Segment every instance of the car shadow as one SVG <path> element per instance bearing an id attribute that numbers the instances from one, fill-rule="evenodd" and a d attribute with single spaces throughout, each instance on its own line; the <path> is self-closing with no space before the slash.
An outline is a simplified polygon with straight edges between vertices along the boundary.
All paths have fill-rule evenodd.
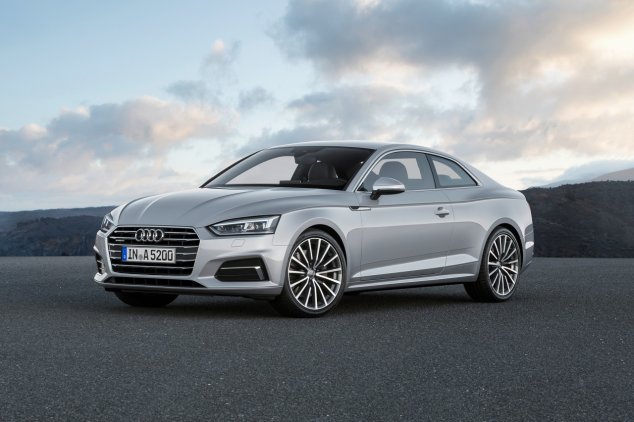
<path id="1" fill-rule="evenodd" d="M 457 306 L 464 306 L 465 302 L 473 303 L 471 299 L 464 293 L 458 293 L 454 291 L 440 292 L 431 292 L 421 287 L 421 289 L 408 289 L 387 291 L 365 292 L 353 295 L 345 295 L 337 308 L 336 313 L 380 312 L 388 310 L 408 309 L 414 307 L 437 308 L 441 308 Z"/>
<path id="2" fill-rule="evenodd" d="M 166 307 L 160 308 L 144 308 L 132 307 L 122 304 L 114 304 L 109 309 L 112 313 L 123 314 L 131 314 L 151 316 L 154 315 L 162 317 L 177 318 L 217 317 L 233 319 L 276 318 L 280 315 L 265 301 L 256 300 L 245 298 L 231 298 L 231 300 L 227 300 L 223 298 L 209 297 L 210 298 L 198 299 L 193 303 L 189 300 L 185 301 L 180 299 Z"/>
<path id="3" fill-rule="evenodd" d="M 122 304 L 114 303 L 108 307 L 108 312 L 124 315 L 140 315 L 168 317 L 173 318 L 216 317 L 236 319 L 271 318 L 283 318 L 266 301 L 241 298 L 216 296 L 207 298 L 198 298 L 184 297 L 164 308 L 135 308 Z M 445 292 L 435 291 L 422 288 L 386 291 L 367 292 L 351 295 L 345 295 L 335 309 L 328 316 L 378 313 L 402 310 L 423 309 L 427 310 L 450 307 L 465 306 L 465 302 L 473 303 L 466 294 L 454 290 Z"/>

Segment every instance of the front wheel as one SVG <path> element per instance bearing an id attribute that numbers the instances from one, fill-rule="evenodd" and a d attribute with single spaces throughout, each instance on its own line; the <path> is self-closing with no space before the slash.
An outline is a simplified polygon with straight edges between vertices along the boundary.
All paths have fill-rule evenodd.
<path id="1" fill-rule="evenodd" d="M 124 292 L 118 291 L 114 293 L 121 301 L 128 305 L 136 307 L 162 307 L 167 305 L 174 301 L 179 296 L 176 294 L 165 294 L 133 292 Z"/>
<path id="2" fill-rule="evenodd" d="M 286 275 L 282 293 L 271 302 L 272 306 L 283 315 L 297 317 L 315 317 L 323 315 L 334 307 L 340 300 L 345 289 L 346 279 L 346 264 L 343 252 L 337 241 L 327 233 L 317 230 L 310 230 L 301 235 L 292 247 L 290 256 L 286 265 Z"/>
<path id="3" fill-rule="evenodd" d="M 493 232 L 485 246 L 480 271 L 477 282 L 465 283 L 464 287 L 469 296 L 474 300 L 488 302 L 500 302 L 510 299 L 517 287 L 521 265 L 521 257 L 519 244 L 514 234 L 509 229 L 501 228 Z"/>

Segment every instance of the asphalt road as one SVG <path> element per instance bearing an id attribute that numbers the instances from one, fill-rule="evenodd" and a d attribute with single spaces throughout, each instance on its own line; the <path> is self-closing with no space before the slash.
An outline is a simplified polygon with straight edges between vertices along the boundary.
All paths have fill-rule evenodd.
<path id="1" fill-rule="evenodd" d="M 527 421 L 634 420 L 634 259 L 540 259 L 528 270 L 513 300 L 502 304 L 481 304 L 470 301 L 460 286 L 424 288 L 346 296 L 337 309 L 324 318 L 308 320 L 281 318 L 264 302 L 238 298 L 182 297 L 165 309 L 153 310 L 129 308 L 92 283 L 93 258 L 0 258 L 0 420 L 208 420 L 412 420 Z"/>

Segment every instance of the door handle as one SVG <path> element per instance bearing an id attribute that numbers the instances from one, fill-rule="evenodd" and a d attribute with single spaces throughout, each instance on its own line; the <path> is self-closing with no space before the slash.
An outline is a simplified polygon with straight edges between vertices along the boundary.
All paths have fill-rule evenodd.
<path id="1" fill-rule="evenodd" d="M 448 210 L 443 207 L 438 207 L 436 211 L 435 212 L 436 215 L 442 218 L 450 214 L 450 211 Z"/>

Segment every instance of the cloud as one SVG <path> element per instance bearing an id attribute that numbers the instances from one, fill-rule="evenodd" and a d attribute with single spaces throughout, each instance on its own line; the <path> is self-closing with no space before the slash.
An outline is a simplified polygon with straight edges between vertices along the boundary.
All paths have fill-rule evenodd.
<path id="1" fill-rule="evenodd" d="M 218 39 L 213 42 L 210 51 L 203 60 L 200 67 L 200 79 L 179 80 L 167 85 L 166 92 L 179 100 L 187 103 L 200 105 L 209 104 L 218 107 L 225 106 L 226 99 L 225 96 L 226 87 L 234 84 L 237 80 L 233 67 L 239 55 L 241 46 L 240 42 L 233 42 L 228 45 L 222 39 Z"/>
<path id="2" fill-rule="evenodd" d="M 327 125 L 297 125 L 291 129 L 283 129 L 274 131 L 268 130 L 264 130 L 258 135 L 251 138 L 248 143 L 237 149 L 236 155 L 243 156 L 271 146 L 315 140 L 342 139 L 338 135 L 338 131 Z"/>
<path id="3" fill-rule="evenodd" d="M 208 102 L 211 103 L 218 103 L 219 101 L 216 96 L 208 86 L 207 83 L 201 80 L 181 80 L 170 84 L 165 91 L 180 100 L 189 103 L 196 103 L 203 104 Z"/>
<path id="4" fill-rule="evenodd" d="M 290 58 L 310 61 L 328 88 L 299 97 L 292 108 L 307 119 L 331 112 L 319 108 L 343 106 L 330 116 L 339 128 L 357 129 L 375 138 L 372 128 L 385 129 L 376 121 L 402 124 L 402 132 L 434 139 L 439 147 L 468 158 L 482 160 L 512 160 L 521 157 L 542 156 L 558 151 L 570 151 L 579 154 L 633 154 L 631 137 L 634 122 L 634 3 L 619 0 L 470 2 L 466 1 L 422 1 L 412 0 L 342 2 L 335 0 L 291 1 L 275 32 L 275 40 Z M 462 87 L 469 87 L 473 100 L 451 105 L 444 101 L 430 101 L 434 90 L 446 86 L 452 72 L 461 74 Z M 381 84 L 399 88 L 384 92 L 381 104 L 350 99 L 354 95 L 363 95 L 362 86 L 372 98 Z M 460 98 L 462 88 L 455 88 L 445 98 Z M 348 92 L 342 87 L 357 84 L 357 93 Z"/>
<path id="5" fill-rule="evenodd" d="M 261 87 L 256 87 L 249 90 L 243 91 L 239 94 L 238 109 L 241 111 L 247 112 L 252 110 L 260 106 L 267 104 L 273 103 L 275 99 L 273 95 L 268 91 Z"/>
<path id="6" fill-rule="evenodd" d="M 623 12 L 632 10 L 632 6 L 625 1 L 519 1 L 491 2 L 398 0 L 385 2 L 343 2 L 336 0 L 307 1 L 291 1 L 276 34 L 276 40 L 290 56 L 307 58 L 327 72 L 335 74 L 363 70 L 374 61 L 385 62 L 394 61 L 425 68 L 465 65 L 475 66 L 489 76 L 509 77 L 539 70 L 541 65 L 548 60 L 568 57 L 588 48 L 580 35 L 591 28 L 623 21 Z"/>
<path id="7" fill-rule="evenodd" d="M 291 114 L 293 125 L 290 129 L 265 130 L 259 135 L 252 138 L 247 146 L 239 151 L 246 152 L 280 144 L 306 141 L 336 139 L 348 139 L 405 140 L 411 138 L 403 131 L 403 126 L 392 120 L 395 110 L 405 105 L 407 95 L 401 95 L 395 88 L 383 86 L 345 85 L 330 90 L 312 92 L 288 102 L 285 110 Z"/>
<path id="8" fill-rule="evenodd" d="M 166 165 L 167 154 L 172 150 L 183 145 L 191 138 L 207 139 L 211 141 L 223 138 L 232 130 L 231 114 L 213 108 L 168 102 L 152 97 L 143 97 L 120 103 L 101 104 L 63 111 L 45 126 L 28 125 L 18 130 L 0 130 L 0 190 L 4 192 L 19 192 L 41 200 L 58 196 L 81 194 L 83 198 L 98 190 L 103 197 L 100 202 L 109 201 L 108 197 L 120 197 L 139 192 L 155 192 L 174 187 L 182 187 L 183 181 L 173 169 Z M 76 204 L 70 198 L 69 206 Z"/>
<path id="9" fill-rule="evenodd" d="M 62 112 L 47 125 L 47 132 L 52 138 L 61 140 L 62 144 L 77 143 L 84 145 L 86 140 L 107 139 L 119 138 L 128 141 L 130 146 L 149 145 L 155 148 L 165 147 L 193 136 L 209 136 L 217 133 L 221 126 L 219 112 L 213 109 L 167 102 L 153 97 L 143 97 L 119 103 L 100 104 Z"/>
<path id="10" fill-rule="evenodd" d="M 395 88 L 375 85 L 343 85 L 324 91 L 311 92 L 288 103 L 288 109 L 295 112 L 300 122 L 315 121 L 323 121 L 339 128 L 345 132 L 349 132 L 351 136 L 359 136 L 364 133 L 373 133 L 382 125 L 380 122 L 382 117 L 393 113 L 399 104 L 399 99 L 403 99 L 404 95 Z"/>
<path id="11" fill-rule="evenodd" d="M 241 48 L 241 44 L 238 40 L 226 45 L 224 40 L 218 39 L 213 42 L 210 51 L 204 59 L 201 68 L 201 73 L 209 79 L 214 80 L 222 79 L 226 82 L 235 81 L 235 76 L 231 68 L 239 56 Z"/>

